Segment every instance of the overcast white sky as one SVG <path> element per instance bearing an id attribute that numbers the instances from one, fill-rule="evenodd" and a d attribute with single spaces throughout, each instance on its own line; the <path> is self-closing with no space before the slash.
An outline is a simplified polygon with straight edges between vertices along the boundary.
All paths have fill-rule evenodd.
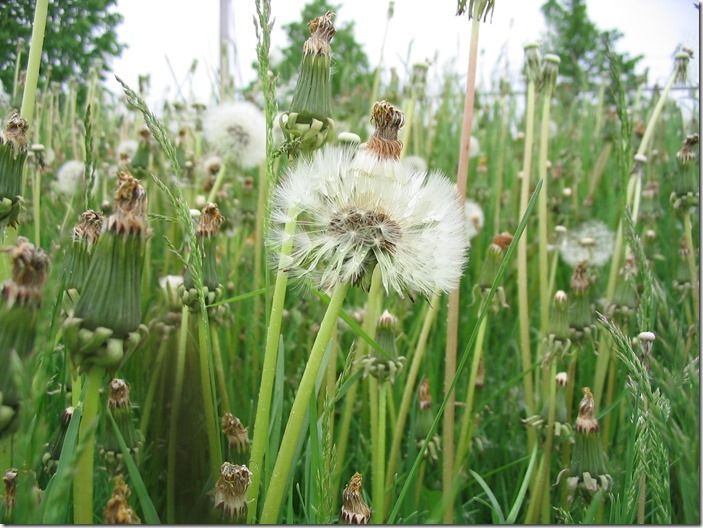
<path id="1" fill-rule="evenodd" d="M 113 70 L 130 84 L 135 85 L 139 74 L 151 73 L 151 102 L 175 95 L 175 79 L 182 83 L 194 59 L 198 59 L 198 67 L 191 83 L 182 85 L 183 93 L 208 103 L 218 62 L 219 0 L 118 0 L 117 9 L 125 16 L 118 35 L 129 46 L 113 64 Z M 624 35 L 619 46 L 621 51 L 644 55 L 641 68 L 650 67 L 650 83 L 663 82 L 671 71 L 674 53 L 680 43 L 694 50 L 695 56 L 691 70 L 691 81 L 697 83 L 699 48 L 699 11 L 693 7 L 694 0 L 588 0 L 589 15 L 601 29 L 618 28 Z M 410 45 L 410 64 L 437 57 L 434 75 L 440 75 L 443 68 L 448 67 L 465 74 L 471 25 L 465 17 L 455 17 L 456 0 L 395 0 L 395 16 L 391 21 L 384 58 L 386 71 L 393 65 L 402 73 Z M 541 38 L 545 31 L 544 21 L 539 9 L 544 0 L 497 0 L 492 23 L 482 24 L 479 44 L 482 54 L 478 68 L 480 81 L 488 82 L 501 50 L 505 46 L 513 75 L 517 76 L 522 62 L 524 42 Z M 374 66 L 378 63 L 388 4 L 387 0 L 335 0 L 341 6 L 337 18 L 338 22 L 355 21 L 356 35 Z M 230 26 L 237 50 L 236 82 L 241 85 L 253 79 L 257 73 L 250 66 L 255 59 L 256 40 L 252 18 L 255 13 L 254 0 L 232 0 L 232 14 Z M 299 18 L 305 0 L 272 0 L 272 13 L 276 20 L 272 37 L 272 55 L 287 44 L 282 25 Z"/>

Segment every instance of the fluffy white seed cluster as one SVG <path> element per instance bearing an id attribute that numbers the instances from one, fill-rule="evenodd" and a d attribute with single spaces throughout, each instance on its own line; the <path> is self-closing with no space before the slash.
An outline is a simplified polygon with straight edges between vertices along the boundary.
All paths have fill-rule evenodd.
<path id="1" fill-rule="evenodd" d="M 603 266 L 611 257 L 614 247 L 614 233 L 602 222 L 590 220 L 569 231 L 559 247 L 561 257 L 568 266 L 574 268 L 582 262 L 587 261 L 589 265 L 597 267 Z"/>
<path id="2" fill-rule="evenodd" d="M 85 170 L 85 166 L 83 162 L 78 160 L 68 160 L 58 169 L 54 186 L 55 190 L 60 194 L 64 196 L 72 196 L 76 192 L 81 181 Z"/>
<path id="3" fill-rule="evenodd" d="M 484 223 L 484 214 L 480 205 L 472 200 L 466 200 L 465 205 L 466 235 L 466 237 L 469 242 L 482 230 Z"/>
<path id="4" fill-rule="evenodd" d="M 120 142 L 117 148 L 118 161 L 125 162 L 130 162 L 134 156 L 138 147 L 138 143 L 134 140 L 128 139 Z"/>
<path id="5" fill-rule="evenodd" d="M 265 118 L 259 108 L 250 102 L 241 101 L 223 104 L 208 110 L 204 120 L 204 132 L 206 139 L 220 156 L 233 161 L 246 170 L 260 164 L 265 159 Z"/>
<path id="6" fill-rule="evenodd" d="M 273 220 L 275 224 L 270 242 L 279 248 L 282 242 L 292 242 L 292 250 L 288 261 L 283 263 L 293 276 L 313 278 L 322 288 L 330 288 L 341 283 L 358 283 L 375 265 L 379 267 L 383 286 L 387 292 L 394 291 L 402 295 L 407 291 L 430 295 L 435 292 L 452 290 L 459 282 L 466 256 L 466 239 L 464 231 L 464 215 L 454 186 L 439 172 L 422 173 L 410 172 L 399 161 L 382 161 L 362 149 L 355 154 L 353 150 L 335 147 L 327 147 L 316 152 L 311 160 L 303 160 L 289 172 L 274 193 Z M 283 225 L 296 213 L 298 218 L 297 229 L 291 240 L 285 235 Z"/>

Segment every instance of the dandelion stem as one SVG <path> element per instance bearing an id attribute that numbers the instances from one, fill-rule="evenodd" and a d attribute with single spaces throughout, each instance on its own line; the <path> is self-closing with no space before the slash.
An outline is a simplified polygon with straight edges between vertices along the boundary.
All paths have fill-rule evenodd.
<path id="1" fill-rule="evenodd" d="M 296 226 L 296 212 L 290 211 L 289 219 L 284 228 L 285 237 L 281 246 L 278 270 L 275 283 L 266 338 L 265 348 L 254 428 L 254 433 L 249 467 L 252 472 L 252 482 L 248 489 L 247 499 L 249 504 L 247 521 L 252 524 L 256 515 L 256 508 L 261 480 L 264 456 L 268 442 L 268 434 L 272 394 L 276 368 L 280 332 L 288 278 L 288 274 L 286 270 L 286 262 L 292 248 L 293 236 Z"/>
<path id="2" fill-rule="evenodd" d="M 212 187 L 208 196 L 208 202 L 214 202 L 217 194 L 223 183 L 226 172 L 227 166 L 225 161 L 223 161 L 214 183 Z"/>
<path id="3" fill-rule="evenodd" d="M 147 434 L 157 386 L 166 352 L 169 344 L 169 339 L 163 338 L 160 344 L 155 363 L 152 368 L 150 380 L 145 400 L 142 407 L 143 413 L 140 422 L 140 430 L 145 437 Z"/>
<path id="4" fill-rule="evenodd" d="M 93 367 L 87 372 L 85 391 L 83 398 L 83 411 L 79 431 L 79 445 L 83 447 L 76 465 L 76 471 L 73 483 L 74 493 L 74 523 L 79 524 L 93 524 L 93 488 L 94 466 L 95 435 L 99 410 L 100 392 L 105 371 L 102 367 Z"/>
<path id="5" fill-rule="evenodd" d="M 447 497 L 452 493 L 454 469 L 455 395 L 449 390 L 456 371 L 456 366 L 458 342 L 459 308 L 460 284 L 449 295 L 445 360 L 444 391 L 448 398 L 443 420 L 442 436 L 443 442 L 443 494 Z M 457 173 L 457 189 L 463 206 L 465 201 L 469 167 L 469 154 L 473 122 L 476 70 L 478 58 L 478 43 L 480 24 L 480 17 L 474 17 L 472 21 L 469 57 L 459 158 Z M 444 514 L 444 522 L 451 524 L 453 520 L 453 500 L 447 504 Z"/>
<path id="6" fill-rule="evenodd" d="M 30 124 L 32 120 L 35 104 L 36 93 L 46 24 L 48 8 L 48 0 L 37 0 L 35 10 L 27 67 L 26 75 L 21 108 L 21 116 Z"/>
<path id="7" fill-rule="evenodd" d="M 282 501 L 289 479 L 294 461 L 294 457 L 300 434 L 302 432 L 309 403 L 325 350 L 332 334 L 332 328 L 336 325 L 338 314 L 349 288 L 349 284 L 338 284 L 333 291 L 330 302 L 320 325 L 320 329 L 313 345 L 294 400 L 282 440 L 263 507 L 261 519 L 261 524 L 273 524 L 277 522 Z"/>
<path id="8" fill-rule="evenodd" d="M 380 270 L 376 267 L 372 273 L 371 281 L 362 328 L 369 337 L 374 338 L 380 311 L 382 288 Z M 356 400 L 359 384 L 354 382 L 347 392 L 345 399 L 337 445 L 337 459 L 343 462 L 345 458 L 351 424 L 351 420 Z M 365 355 L 367 350 L 367 345 L 365 341 L 358 339 L 352 364 L 356 365 L 359 359 Z M 337 490 L 343 469 L 343 464 L 339 464 L 333 488 Z M 372 422 L 373 430 L 377 427 Z"/>
<path id="9" fill-rule="evenodd" d="M 231 411 L 231 406 L 229 401 L 223 363 L 219 336 L 216 327 L 215 329 L 212 325 L 210 329 L 211 333 L 210 340 L 212 346 L 214 363 L 220 397 L 222 403 L 223 411 Z"/>
<path id="10" fill-rule="evenodd" d="M 167 463 L 167 523 L 171 524 L 175 523 L 175 481 L 176 459 L 176 450 L 178 439 L 178 424 L 185 367 L 186 353 L 189 324 L 189 307 L 183 306 L 181 313 L 181 323 L 177 350 L 175 382 L 173 386 L 173 393 L 171 413 L 171 417 L 169 425 L 169 433 Z"/>
<path id="11" fill-rule="evenodd" d="M 372 519 L 375 524 L 383 524 L 384 520 L 384 502 L 385 460 L 386 412 L 386 398 L 388 387 L 388 383 L 382 380 L 379 385 L 377 440 L 375 447 L 378 466 L 374 468 L 373 476 L 374 480 L 373 487 L 374 498 L 373 503 L 373 515 Z"/>
<path id="12" fill-rule="evenodd" d="M 198 318 L 199 361 L 202 395 L 208 441 L 210 453 L 211 475 L 214 481 L 219 474 L 220 468 L 222 461 L 222 451 L 220 441 L 220 433 L 218 425 L 216 399 L 214 395 L 211 375 L 212 371 L 210 360 L 210 353 L 209 338 L 210 334 L 208 326 L 207 311 L 205 310 Z"/>
<path id="13" fill-rule="evenodd" d="M 423 324 L 405 383 L 400 406 L 394 425 L 386 479 L 386 487 L 389 491 L 386 498 L 387 504 L 385 510 L 389 509 L 391 497 L 390 491 L 392 487 L 399 458 L 401 443 L 404 437 L 404 431 L 419 370 L 427 348 L 427 342 L 429 334 L 438 313 L 440 304 L 440 296 L 436 294 L 429 300 L 429 306 L 424 318 Z"/>
<path id="14" fill-rule="evenodd" d="M 698 275 L 696 264 L 697 259 L 695 247 L 693 243 L 691 213 L 688 209 L 684 214 L 684 235 L 688 251 L 687 259 L 691 284 L 691 289 L 694 305 L 694 313 L 699 313 L 699 298 Z"/>

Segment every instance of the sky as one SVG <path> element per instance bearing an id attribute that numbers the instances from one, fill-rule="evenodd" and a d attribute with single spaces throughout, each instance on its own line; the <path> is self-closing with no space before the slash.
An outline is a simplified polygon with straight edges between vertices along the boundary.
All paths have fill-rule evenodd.
<path id="1" fill-rule="evenodd" d="M 117 9 L 125 18 L 118 30 L 119 38 L 129 46 L 112 64 L 113 71 L 134 87 L 139 75 L 149 73 L 151 77 L 151 90 L 148 102 L 153 103 L 176 96 L 176 85 L 184 95 L 206 103 L 210 101 L 218 63 L 219 0 L 118 0 Z M 645 56 L 639 69 L 650 68 L 649 84 L 663 84 L 671 71 L 675 52 L 681 43 L 694 51 L 695 60 L 691 62 L 690 80 L 697 84 L 699 72 L 699 11 L 694 8 L 694 0 L 587 0 L 589 16 L 600 29 L 619 29 L 624 35 L 617 50 Z M 383 61 L 385 72 L 395 66 L 400 73 L 414 63 L 431 59 L 430 82 L 448 68 L 465 77 L 470 35 L 470 23 L 466 16 L 455 17 L 456 0 L 396 0 L 394 16 L 390 21 Z M 546 27 L 539 8 L 544 0 L 497 0 L 492 21 L 481 25 L 479 43 L 478 84 L 487 87 L 503 49 L 508 62 L 510 78 L 517 80 L 522 63 L 524 43 L 544 38 Z M 337 14 L 337 23 L 354 22 L 356 38 L 363 46 L 373 66 L 379 63 L 389 0 L 332 0 L 341 6 Z M 232 9 L 228 27 L 235 46 L 235 84 L 241 86 L 256 78 L 256 72 L 251 66 L 256 59 L 256 38 L 253 20 L 255 9 L 254 0 L 231 0 Z M 272 0 L 272 13 L 275 23 L 271 38 L 273 59 L 288 44 L 282 26 L 299 18 L 306 0 Z M 189 77 L 188 73 L 194 60 L 199 61 L 194 74 Z M 116 82 L 108 85 L 117 91 Z"/>

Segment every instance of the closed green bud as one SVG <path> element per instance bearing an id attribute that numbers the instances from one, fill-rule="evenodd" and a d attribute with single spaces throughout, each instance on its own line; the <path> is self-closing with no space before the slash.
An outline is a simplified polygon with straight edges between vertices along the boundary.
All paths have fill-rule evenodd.
<path id="1" fill-rule="evenodd" d="M 22 173 L 27 154 L 27 141 L 28 123 L 15 111 L 7 121 L 0 135 L 0 229 L 10 226 L 16 226 L 20 210 Z"/>
<path id="2" fill-rule="evenodd" d="M 107 407 L 112 415 L 127 448 L 133 456 L 137 454 L 142 442 L 141 434 L 135 426 L 129 394 L 129 387 L 124 380 L 116 378 L 111 380 L 108 389 L 108 400 Z M 122 468 L 122 452 L 119 440 L 113 427 L 108 424 L 104 432 L 103 445 L 100 452 L 106 463 L 113 473 L 119 473 Z"/>
<path id="3" fill-rule="evenodd" d="M 698 152 L 699 134 L 691 134 L 685 138 L 682 147 L 677 154 L 678 169 L 673 176 L 673 190 L 670 199 L 673 206 L 677 209 L 685 210 L 691 207 L 696 207 L 699 202 L 699 167 Z"/>
<path id="4" fill-rule="evenodd" d="M 73 230 L 72 244 L 68 251 L 65 270 L 66 274 L 66 289 L 75 289 L 80 291 L 88 271 L 93 251 L 100 235 L 104 219 L 101 213 L 91 210 L 87 210 L 81 214 L 78 221 Z"/>

